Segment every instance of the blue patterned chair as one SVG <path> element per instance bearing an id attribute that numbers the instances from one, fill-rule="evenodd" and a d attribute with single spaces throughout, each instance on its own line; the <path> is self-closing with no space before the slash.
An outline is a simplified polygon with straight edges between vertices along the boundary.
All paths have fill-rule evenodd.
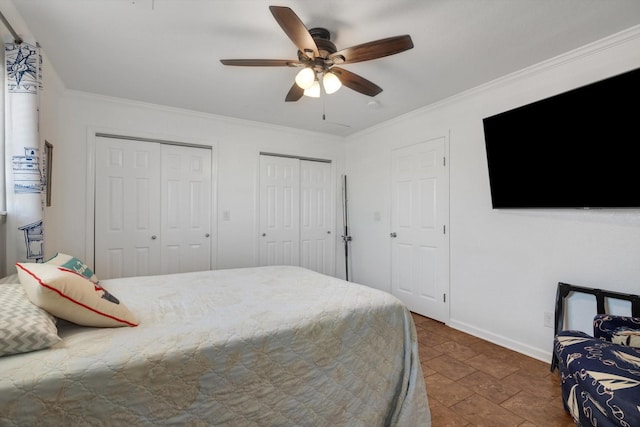
<path id="1" fill-rule="evenodd" d="M 561 330 L 562 319 L 556 318 L 557 333 L 554 339 L 554 355 L 551 369 L 559 368 L 564 406 L 579 426 L 618 427 L 640 427 L 640 317 L 627 317 L 610 315 L 604 313 L 594 316 L 594 337 L 581 331 Z M 573 287 L 562 298 L 572 291 L 591 293 L 598 296 L 594 291 L 609 293 L 609 297 L 619 298 L 619 294 L 594 289 Z M 640 296 L 622 294 L 626 300 L 632 300 L 634 316 L 640 308 Z M 598 311 L 604 311 L 604 302 L 598 301 Z M 558 316 L 558 306 L 556 306 L 556 316 Z"/>

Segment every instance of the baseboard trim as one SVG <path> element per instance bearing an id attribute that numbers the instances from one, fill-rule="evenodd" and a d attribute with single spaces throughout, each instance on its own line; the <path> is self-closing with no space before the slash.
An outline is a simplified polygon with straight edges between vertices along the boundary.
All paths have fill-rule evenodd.
<path id="1" fill-rule="evenodd" d="M 505 337 L 476 327 L 466 323 L 458 321 L 454 319 L 450 319 L 447 326 L 498 345 L 523 354 L 546 363 L 551 363 L 552 354 L 551 351 L 546 351 L 515 340 L 510 339 Z M 550 349 L 552 345 L 550 341 Z"/>

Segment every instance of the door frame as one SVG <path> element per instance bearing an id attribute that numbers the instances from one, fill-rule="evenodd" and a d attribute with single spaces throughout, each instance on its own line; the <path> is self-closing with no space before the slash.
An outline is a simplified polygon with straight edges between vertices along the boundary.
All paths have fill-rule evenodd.
<path id="1" fill-rule="evenodd" d="M 439 320 L 448 325 L 450 318 L 451 296 L 451 192 L 450 169 L 451 165 L 450 154 L 450 141 L 451 133 L 449 129 L 446 133 L 429 137 L 409 143 L 405 143 L 391 146 L 389 152 L 389 158 L 392 159 L 393 151 L 424 143 L 444 138 L 444 149 L 445 167 L 444 172 L 447 182 L 447 214 L 445 219 L 446 233 L 446 245 L 447 263 L 446 270 L 447 272 L 446 283 L 443 288 L 446 289 L 445 314 L 444 318 Z M 392 239 L 389 239 L 389 291 L 392 293 L 393 268 L 391 254 Z M 392 180 L 393 175 L 392 166 L 390 166 L 389 173 L 390 186 L 393 185 Z M 392 231 L 392 218 L 390 214 L 389 219 L 389 230 Z M 391 186 L 389 188 L 389 202 L 391 205 Z"/>
<path id="2" fill-rule="evenodd" d="M 211 215 L 211 246 L 210 263 L 212 271 L 217 269 L 218 226 L 217 201 L 218 166 L 218 146 L 210 141 L 173 135 L 143 133 L 136 131 L 99 127 L 88 127 L 87 132 L 86 167 L 85 244 L 84 259 L 95 266 L 95 175 L 96 171 L 95 162 L 97 137 L 108 137 L 120 139 L 126 139 L 209 149 L 211 150 Z"/>

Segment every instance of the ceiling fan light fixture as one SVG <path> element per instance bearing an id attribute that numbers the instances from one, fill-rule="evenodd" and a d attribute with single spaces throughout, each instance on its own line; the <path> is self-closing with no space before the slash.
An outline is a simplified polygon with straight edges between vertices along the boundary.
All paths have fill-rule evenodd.
<path id="1" fill-rule="evenodd" d="M 382 88 L 359 75 L 335 65 L 358 63 L 385 57 L 403 52 L 414 47 L 411 37 L 407 34 L 379 39 L 338 50 L 331 38 L 330 32 L 325 28 L 319 27 L 308 29 L 291 8 L 283 6 L 269 6 L 270 11 L 281 28 L 297 48 L 297 60 L 269 59 L 221 59 L 222 65 L 262 67 L 301 67 L 285 98 L 285 102 L 299 101 L 303 96 L 320 97 L 322 93 L 327 94 L 335 93 L 343 85 L 350 89 L 372 98 L 382 92 Z"/>
<path id="2" fill-rule="evenodd" d="M 311 67 L 306 67 L 299 71 L 295 78 L 296 84 L 301 88 L 306 90 L 311 88 L 316 80 L 316 76 L 314 71 Z"/>
<path id="3" fill-rule="evenodd" d="M 310 88 L 304 90 L 304 95 L 310 97 L 315 98 L 319 98 L 320 96 L 320 85 L 318 80 L 316 79 Z"/>
<path id="4" fill-rule="evenodd" d="M 334 73 L 330 72 L 326 72 L 323 77 L 323 84 L 326 94 L 332 94 L 338 91 L 342 86 L 342 84 L 340 80 Z"/>

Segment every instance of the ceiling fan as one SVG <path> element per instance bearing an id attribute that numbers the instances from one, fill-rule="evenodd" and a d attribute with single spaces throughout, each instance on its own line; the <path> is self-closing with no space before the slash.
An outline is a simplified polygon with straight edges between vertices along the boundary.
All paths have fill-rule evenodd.
<path id="1" fill-rule="evenodd" d="M 410 35 L 395 36 L 374 41 L 339 50 L 331 40 L 329 31 L 324 28 L 313 28 L 308 30 L 296 14 L 289 7 L 270 6 L 269 9 L 280 26 L 298 49 L 297 60 L 262 59 L 221 59 L 221 64 L 235 66 L 261 66 L 272 67 L 282 66 L 302 68 L 296 76 L 295 82 L 285 97 L 286 102 L 298 101 L 303 95 L 314 97 L 320 97 L 321 85 L 327 94 L 334 93 L 343 85 L 355 91 L 372 97 L 382 92 L 382 88 L 360 76 L 336 65 L 367 61 L 399 53 L 414 47 Z"/>

